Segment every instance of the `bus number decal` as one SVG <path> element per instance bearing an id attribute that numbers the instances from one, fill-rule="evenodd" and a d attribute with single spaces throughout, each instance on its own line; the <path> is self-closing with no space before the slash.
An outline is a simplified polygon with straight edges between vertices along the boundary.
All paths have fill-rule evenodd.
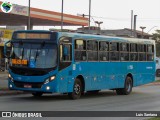
<path id="1" fill-rule="evenodd" d="M 73 64 L 73 70 L 76 70 L 76 64 Z"/>

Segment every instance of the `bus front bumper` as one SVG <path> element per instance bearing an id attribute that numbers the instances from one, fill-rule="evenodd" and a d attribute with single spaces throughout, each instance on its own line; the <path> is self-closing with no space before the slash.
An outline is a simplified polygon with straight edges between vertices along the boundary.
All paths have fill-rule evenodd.
<path id="1" fill-rule="evenodd" d="M 31 92 L 39 92 L 48 93 L 52 93 L 57 92 L 56 85 L 54 81 L 50 82 L 46 84 L 42 83 L 44 82 L 30 83 L 32 82 L 28 83 L 26 82 L 12 81 L 9 79 L 8 82 L 8 88 L 11 90 L 17 90 Z"/>

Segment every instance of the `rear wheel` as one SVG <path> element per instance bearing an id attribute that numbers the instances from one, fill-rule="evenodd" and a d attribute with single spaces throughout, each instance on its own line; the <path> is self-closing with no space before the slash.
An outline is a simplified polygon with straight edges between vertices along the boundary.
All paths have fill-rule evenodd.
<path id="1" fill-rule="evenodd" d="M 31 94 L 35 97 L 40 97 L 44 94 L 41 92 L 35 92 Z"/>
<path id="2" fill-rule="evenodd" d="M 133 88 L 132 82 L 132 78 L 128 76 L 127 75 L 127 79 L 126 77 L 124 88 L 122 88 L 116 89 L 116 93 L 119 95 L 127 95 L 131 93 L 132 91 L 132 86 Z"/>
<path id="3" fill-rule="evenodd" d="M 82 84 L 80 80 L 81 79 L 76 78 L 75 83 L 74 81 L 73 92 L 69 93 L 68 94 L 69 98 L 75 100 L 75 99 L 79 99 L 81 97 L 82 91 Z"/>

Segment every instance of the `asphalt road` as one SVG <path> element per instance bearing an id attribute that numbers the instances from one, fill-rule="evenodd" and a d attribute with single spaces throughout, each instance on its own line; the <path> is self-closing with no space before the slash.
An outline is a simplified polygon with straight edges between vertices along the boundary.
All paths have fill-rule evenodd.
<path id="1" fill-rule="evenodd" d="M 6 96 L 0 96 L 0 111 L 159 111 L 160 109 L 160 87 L 159 85 L 151 86 L 147 86 L 149 85 L 145 86 L 135 87 L 130 95 L 118 95 L 113 91 L 103 91 L 98 94 L 86 94 L 83 96 L 78 100 L 69 100 L 67 96 L 68 95 L 54 95 L 46 94 L 44 95 L 40 98 L 35 98 L 30 94 L 26 94 Z M 122 118 L 122 120 L 124 119 L 129 120 L 136 120 L 139 118 Z M 63 118 L 63 120 L 73 120 L 71 119 Z M 75 120 L 82 119 L 83 118 L 79 118 Z M 103 118 L 96 118 L 100 120 Z M 90 117 L 86 119 L 90 120 Z"/>

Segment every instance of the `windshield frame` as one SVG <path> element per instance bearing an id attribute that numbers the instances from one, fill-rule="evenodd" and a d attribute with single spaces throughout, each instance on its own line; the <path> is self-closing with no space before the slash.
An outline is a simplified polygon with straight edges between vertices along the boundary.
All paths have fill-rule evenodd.
<path id="1" fill-rule="evenodd" d="M 54 42 L 56 41 L 47 41 L 41 40 L 37 41 L 36 39 L 36 41 L 24 40 L 13 40 L 11 43 L 12 47 L 12 51 L 10 55 L 10 62 L 9 67 L 13 67 L 12 68 L 14 67 L 28 69 L 40 70 L 44 69 L 48 70 L 57 68 L 58 64 L 58 45 Z M 27 65 L 28 66 L 14 66 L 11 64 L 11 60 L 14 58 L 12 56 L 14 47 L 14 43 L 25 44 L 25 43 L 29 44 L 27 43 L 36 44 L 40 44 L 42 47 L 37 49 L 36 47 L 37 51 L 37 53 L 39 49 L 45 49 L 43 48 L 46 44 L 48 45 L 52 44 L 56 47 L 54 49 L 52 48 L 46 48 L 49 50 L 50 49 L 57 50 L 55 51 L 56 53 L 55 63 L 54 64 L 56 65 L 46 68 L 31 68 Z M 20 49 L 23 48 L 23 53 L 25 49 L 24 47 L 23 47 L 19 47 Z M 34 48 L 28 48 L 31 50 L 32 49 L 33 51 Z M 31 57 L 31 54 L 30 55 Z"/>

